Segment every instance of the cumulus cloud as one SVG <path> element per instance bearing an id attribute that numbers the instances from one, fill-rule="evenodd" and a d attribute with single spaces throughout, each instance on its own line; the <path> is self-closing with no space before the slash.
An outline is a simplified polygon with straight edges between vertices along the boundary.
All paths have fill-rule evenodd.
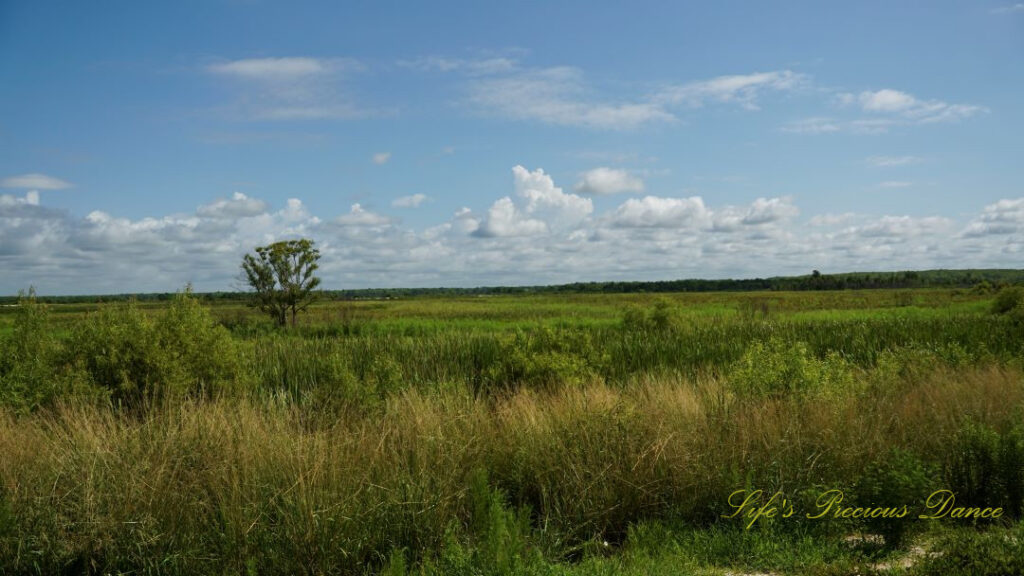
<path id="1" fill-rule="evenodd" d="M 711 221 L 711 214 L 700 197 L 678 198 L 665 198 L 646 195 L 643 199 L 629 199 L 617 208 L 610 218 L 611 226 L 623 228 L 682 228 L 696 230 L 708 227 Z"/>
<path id="2" fill-rule="evenodd" d="M 743 219 L 743 223 L 749 225 L 757 225 L 777 222 L 795 217 L 799 214 L 798 208 L 792 204 L 792 198 L 787 197 L 783 198 L 757 198 L 751 205 L 747 211 Z"/>
<path id="3" fill-rule="evenodd" d="M 985 206 L 981 214 L 972 220 L 962 234 L 967 237 L 996 236 L 1014 234 L 1024 230 L 1024 198 L 1017 199 L 1005 199 L 989 205 Z"/>
<path id="4" fill-rule="evenodd" d="M 0 187 L 43 190 L 57 190 L 71 188 L 72 184 L 58 178 L 39 173 L 30 173 L 8 177 L 0 180 Z"/>
<path id="5" fill-rule="evenodd" d="M 631 174 L 625 170 L 605 167 L 600 167 L 588 171 L 582 174 L 580 179 L 574 187 L 575 192 L 596 195 L 608 195 L 622 193 L 642 193 L 644 189 L 644 181 L 639 177 Z"/>
<path id="6" fill-rule="evenodd" d="M 367 227 L 376 227 L 385 226 L 391 223 L 390 218 L 364 209 L 359 203 L 351 204 L 349 213 L 340 216 L 333 221 L 336 223 L 344 226 Z"/>
<path id="7" fill-rule="evenodd" d="M 391 202 L 391 206 L 398 208 L 414 208 L 418 207 L 429 199 L 425 194 L 417 193 L 416 194 L 404 196 L 397 198 Z"/>
<path id="8" fill-rule="evenodd" d="M 314 238 L 323 255 L 321 270 L 325 287 L 430 286 L 558 283 L 597 279 L 658 279 L 688 277 L 761 276 L 798 273 L 827 266 L 830 270 L 1007 267 L 1015 265 L 1024 249 L 1024 198 L 1007 198 L 987 204 L 961 221 L 935 215 L 815 214 L 804 219 L 792 197 L 763 197 L 732 205 L 712 204 L 698 196 L 674 198 L 650 195 L 630 198 L 597 215 L 590 199 L 563 191 L 544 170 L 513 167 L 511 193 L 481 208 L 461 207 L 440 224 L 417 230 L 358 203 L 338 213 L 315 215 L 296 197 L 278 206 L 238 193 L 200 205 L 186 213 L 129 219 L 111 210 L 95 210 L 82 217 L 44 205 L 37 193 L 0 194 L 0 289 L 10 294 L 33 283 L 44 293 L 99 293 L 172 290 L 191 280 L 199 290 L 232 289 L 242 255 L 258 246 L 286 238 Z"/>
<path id="9" fill-rule="evenodd" d="M 542 235 L 553 229 L 569 229 L 586 220 L 593 211 L 593 201 L 574 194 L 564 193 L 542 169 L 531 171 L 518 165 L 513 168 L 514 186 L 518 203 L 509 197 L 503 197 L 493 204 L 475 232 L 476 236 L 487 237 Z"/>
<path id="10" fill-rule="evenodd" d="M 475 236 L 487 238 L 498 237 L 532 236 L 546 234 L 548 230 L 547 224 L 542 220 L 531 218 L 520 211 L 510 197 L 503 197 L 494 203 L 487 212 L 487 216 L 472 233 Z"/>

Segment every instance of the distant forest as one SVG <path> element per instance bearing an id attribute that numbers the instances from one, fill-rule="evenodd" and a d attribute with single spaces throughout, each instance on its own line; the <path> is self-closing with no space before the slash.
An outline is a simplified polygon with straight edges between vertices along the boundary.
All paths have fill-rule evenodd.
<path id="1" fill-rule="evenodd" d="M 330 300 L 381 299 L 427 296 L 458 296 L 536 294 L 631 293 L 782 291 L 875 289 L 920 288 L 975 288 L 981 290 L 990 290 L 1003 285 L 1024 283 L 1024 269 L 982 269 L 884 272 L 859 272 L 836 274 L 821 274 L 816 271 L 809 275 L 747 279 L 689 279 L 658 281 L 587 282 L 545 286 L 493 286 L 469 288 L 382 288 L 321 291 L 322 298 Z M 152 293 L 75 296 L 39 296 L 40 301 L 54 303 L 83 303 L 135 299 L 139 301 L 154 301 L 169 300 L 175 293 Z M 246 299 L 247 292 L 210 292 L 196 295 L 206 301 L 229 301 Z M 0 297 L 0 303 L 10 304 L 17 302 L 17 296 Z"/>

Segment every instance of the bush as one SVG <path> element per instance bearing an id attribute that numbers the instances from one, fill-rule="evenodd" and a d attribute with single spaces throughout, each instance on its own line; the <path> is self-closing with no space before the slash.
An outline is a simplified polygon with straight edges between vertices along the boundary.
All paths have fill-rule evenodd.
<path id="1" fill-rule="evenodd" d="M 663 332 L 671 330 L 678 322 L 676 313 L 673 309 L 670 301 L 664 298 L 658 298 L 650 308 L 644 308 L 636 305 L 628 307 L 623 313 L 622 328 L 628 331 L 644 331 Z"/>
<path id="2" fill-rule="evenodd" d="M 1000 290 L 993 302 L 991 311 L 996 314 L 1006 314 L 1021 306 L 1024 301 L 1024 287 L 1018 286 L 1010 286 Z"/>
<path id="3" fill-rule="evenodd" d="M 760 341 L 753 343 L 739 360 L 731 367 L 728 380 L 738 393 L 756 396 L 782 396 L 815 392 L 844 390 L 853 384 L 853 375 L 850 365 L 837 353 L 831 352 L 823 359 L 816 358 L 804 342 L 787 342 L 773 337 L 766 342 Z"/>
<path id="4" fill-rule="evenodd" d="M 531 332 L 517 331 L 514 337 L 502 343 L 502 354 L 499 360 L 487 368 L 485 381 L 499 389 L 520 386 L 526 386 L 540 388 L 579 384 L 595 377 L 597 373 L 591 368 L 586 356 L 591 350 L 589 344 L 584 342 L 570 342 L 562 335 L 546 328 L 542 328 Z"/>
<path id="5" fill-rule="evenodd" d="M 205 309 L 192 297 L 190 288 L 175 297 L 168 309 L 155 319 L 149 317 L 133 302 L 104 307 L 91 315 L 74 330 L 69 346 L 69 362 L 84 372 L 93 384 L 108 392 L 116 402 L 130 404 L 153 398 L 213 391 L 234 383 L 239 371 L 238 356 L 227 329 L 215 324 Z"/>
<path id="6" fill-rule="evenodd" d="M 21 412 L 28 411 L 51 403 L 61 396 L 88 395 L 89 389 L 82 385 L 82 376 L 68 369 L 60 361 L 62 350 L 61 342 L 55 336 L 50 320 L 48 307 L 36 301 L 34 291 L 30 290 L 28 294 L 19 298 L 12 334 L 0 341 L 0 403 Z"/>
<path id="7" fill-rule="evenodd" d="M 916 520 L 918 503 L 924 502 L 934 489 L 933 476 L 923 463 L 914 454 L 895 448 L 885 456 L 873 462 L 857 483 L 855 491 L 856 506 L 867 508 L 893 508 L 899 510 L 906 506 L 907 513 L 901 517 L 887 517 L 868 518 L 864 521 L 869 530 L 884 536 L 886 547 L 891 549 L 900 546 Z"/>
<path id="8" fill-rule="evenodd" d="M 995 507 L 1001 498 L 1000 474 L 998 468 L 998 459 L 1000 439 L 999 434 L 989 427 L 982 424 L 966 422 L 955 438 L 946 463 L 946 477 L 950 488 L 956 495 L 957 503 L 964 506 Z"/>
<path id="9" fill-rule="evenodd" d="M 967 421 L 955 438 L 945 466 L 946 479 L 955 495 L 957 504 L 967 507 L 1001 507 L 1008 516 L 1017 517 L 1021 516 L 1024 497 L 1024 425 L 1019 424 L 1004 435 L 985 425 Z"/>

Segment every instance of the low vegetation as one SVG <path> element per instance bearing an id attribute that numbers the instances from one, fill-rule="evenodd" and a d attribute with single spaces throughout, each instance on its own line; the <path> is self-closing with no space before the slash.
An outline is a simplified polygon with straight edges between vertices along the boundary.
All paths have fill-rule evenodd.
<path id="1" fill-rule="evenodd" d="M 505 574 L 655 574 L 749 572 L 835 574 L 907 571 L 924 574 L 1020 573 L 1024 483 L 1024 339 L 1008 292 L 936 290 L 801 293 L 532 296 L 321 302 L 290 329 L 235 304 L 202 305 L 186 290 L 167 303 L 43 304 L 28 296 L 0 316 L 0 573 Z M 936 489 L 954 492 L 957 506 L 1003 509 L 1000 518 L 917 518 Z M 738 515 L 731 495 L 756 491 L 780 495 L 797 513 L 785 518 Z M 907 518 L 855 518 L 830 512 L 810 520 L 829 491 L 842 491 L 844 506 L 911 508 Z"/>

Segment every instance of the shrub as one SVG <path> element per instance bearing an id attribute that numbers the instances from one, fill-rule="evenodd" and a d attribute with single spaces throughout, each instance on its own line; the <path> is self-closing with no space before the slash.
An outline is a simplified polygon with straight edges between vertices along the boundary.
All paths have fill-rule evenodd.
<path id="1" fill-rule="evenodd" d="M 993 302 L 991 310 L 996 314 L 1006 314 L 1019 307 L 1024 300 L 1024 287 L 1018 286 L 1009 286 L 1000 290 Z"/>
<path id="2" fill-rule="evenodd" d="M 895 448 L 885 456 L 871 463 L 857 483 L 854 496 L 857 506 L 865 508 L 892 508 L 900 510 L 906 505 L 906 514 L 901 517 L 886 517 L 868 518 L 863 521 L 869 529 L 884 536 L 886 548 L 895 548 L 902 544 L 908 531 L 914 524 L 918 512 L 914 509 L 918 503 L 925 501 L 934 488 L 932 480 L 933 476 L 923 463 L 914 454 Z"/>
<path id="3" fill-rule="evenodd" d="M 594 377 L 595 373 L 589 364 L 585 356 L 588 350 L 573 349 L 573 343 L 568 342 L 564 337 L 547 328 L 543 328 L 533 331 L 517 331 L 513 337 L 502 343 L 503 352 L 498 361 L 488 367 L 485 379 L 490 384 L 500 389 L 517 386 L 525 386 L 542 388 L 566 384 L 573 385 L 581 383 Z"/>
<path id="4" fill-rule="evenodd" d="M 205 309 L 192 296 L 189 288 L 175 297 L 168 309 L 155 319 L 149 317 L 133 302 L 103 307 L 91 315 L 75 329 L 69 345 L 69 361 L 85 373 L 93 384 L 109 392 L 117 403 L 133 404 L 145 399 L 194 393 L 202 391 L 211 392 L 235 382 L 239 369 L 238 359 L 234 344 L 225 328 L 214 323 Z"/>
<path id="5" fill-rule="evenodd" d="M 51 325 L 48 306 L 36 301 L 34 291 L 20 297 L 12 332 L 6 339 L 0 340 L 0 404 L 9 406 L 20 412 L 28 411 L 51 403 L 60 397 L 73 395 L 86 396 L 91 392 L 83 383 L 82 376 L 61 363 L 62 346 Z"/>
<path id="6" fill-rule="evenodd" d="M 998 460 L 998 468 L 1003 481 L 1005 493 L 1004 511 L 1013 518 L 1021 518 L 1024 514 L 1024 422 L 1018 421 L 1017 425 L 1007 433 L 1001 436 Z"/>
<path id="7" fill-rule="evenodd" d="M 628 307 L 623 313 L 622 322 L 622 328 L 628 331 L 642 331 L 665 332 L 671 330 L 678 322 L 676 314 L 669 300 L 659 297 L 650 308 L 645 308 L 636 305 Z"/>
<path id="8" fill-rule="evenodd" d="M 945 467 L 945 476 L 951 490 L 955 493 L 957 504 L 965 506 L 995 507 L 1002 498 L 1001 480 L 998 467 L 1000 435 L 988 426 L 968 421 L 962 427 L 954 439 Z"/>
<path id="9" fill-rule="evenodd" d="M 969 507 L 1001 507 L 1009 517 L 1019 517 L 1024 511 L 1024 424 L 1019 423 L 1005 434 L 1000 434 L 989 426 L 969 421 L 965 423 L 954 439 L 945 467 L 946 478 L 955 494 L 958 505 Z"/>
<path id="10" fill-rule="evenodd" d="M 831 352 L 823 359 L 816 358 L 804 342 L 788 342 L 775 338 L 765 341 L 754 342 L 737 362 L 732 365 L 728 380 L 738 393 L 756 396 L 780 396 L 816 392 L 842 390 L 852 384 L 853 378 L 851 367 L 838 353 Z"/>

